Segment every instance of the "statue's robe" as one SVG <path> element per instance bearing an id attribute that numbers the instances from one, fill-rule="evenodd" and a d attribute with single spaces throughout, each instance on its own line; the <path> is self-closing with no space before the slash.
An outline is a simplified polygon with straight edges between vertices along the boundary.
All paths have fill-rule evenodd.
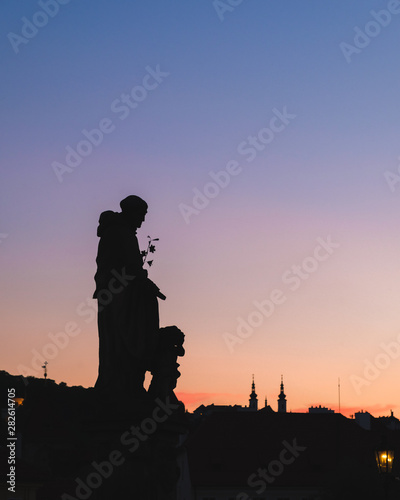
<path id="1" fill-rule="evenodd" d="M 123 214 L 109 211 L 101 214 L 97 233 L 100 238 L 97 257 L 96 288 L 94 296 L 98 301 L 99 359 L 98 377 L 95 388 L 108 392 L 128 395 L 142 392 L 145 373 L 149 368 L 149 364 L 154 352 L 159 326 L 158 302 L 156 294 L 158 289 L 147 277 L 147 272 L 143 270 L 143 260 L 140 252 L 136 235 L 136 229 L 131 227 Z"/>

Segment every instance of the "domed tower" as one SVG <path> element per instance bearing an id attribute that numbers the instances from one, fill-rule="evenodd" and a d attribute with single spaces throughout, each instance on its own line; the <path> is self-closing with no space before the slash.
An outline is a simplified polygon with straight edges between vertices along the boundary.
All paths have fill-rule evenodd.
<path id="1" fill-rule="evenodd" d="M 284 393 L 283 375 L 281 375 L 280 393 L 278 397 L 278 412 L 283 413 L 287 412 L 286 411 L 286 396 Z"/>

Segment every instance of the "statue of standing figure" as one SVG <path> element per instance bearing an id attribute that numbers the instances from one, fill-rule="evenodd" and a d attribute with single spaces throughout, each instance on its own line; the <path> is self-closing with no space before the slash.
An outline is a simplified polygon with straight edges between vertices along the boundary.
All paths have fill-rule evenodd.
<path id="1" fill-rule="evenodd" d="M 110 394 L 121 394 L 139 397 L 145 393 L 143 385 L 146 371 L 151 370 L 157 350 L 159 333 L 159 321 L 158 298 L 166 299 L 156 285 L 148 278 L 147 271 L 143 269 L 143 260 L 139 247 L 136 233 L 145 219 L 148 207 L 147 203 L 137 196 L 131 195 L 120 202 L 121 212 L 105 211 L 100 216 L 97 234 L 100 238 L 97 257 L 97 271 L 95 277 L 96 289 L 93 297 L 98 300 L 99 370 L 95 388 Z"/>

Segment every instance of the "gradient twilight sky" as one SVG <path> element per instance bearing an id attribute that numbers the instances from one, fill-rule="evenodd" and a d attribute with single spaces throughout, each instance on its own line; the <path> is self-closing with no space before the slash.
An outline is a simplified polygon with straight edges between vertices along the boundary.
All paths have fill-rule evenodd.
<path id="1" fill-rule="evenodd" d="M 364 408 L 376 416 L 388 414 L 390 408 L 400 417 L 400 184 L 397 179 L 400 156 L 400 66 L 399 55 L 400 1 L 247 0 L 216 3 L 210 0 L 132 2 L 128 0 L 74 0 L 55 7 L 54 0 L 23 2 L 3 0 L 0 24 L 0 51 L 2 56 L 0 230 L 2 343 L 0 368 L 13 374 L 40 375 L 37 353 L 47 353 L 49 377 L 73 385 L 92 386 L 96 380 L 98 341 L 93 299 L 98 215 L 105 210 L 119 210 L 119 200 L 134 193 L 148 201 L 149 213 L 137 236 L 143 249 L 149 235 L 160 238 L 149 275 L 168 297 L 160 306 L 161 325 L 176 324 L 187 334 L 177 392 L 190 410 L 203 404 L 247 404 L 253 372 L 261 407 L 265 396 L 274 410 L 283 373 L 289 410 L 303 411 L 312 404 L 338 408 L 338 377 L 341 381 L 341 410 L 346 415 Z M 54 162 L 65 164 L 68 145 L 72 149 L 102 122 L 109 132 L 76 167 L 56 176 Z M 256 313 L 255 301 L 264 302 L 276 288 L 285 299 L 268 318 Z M 79 333 L 58 349 L 48 335 L 64 331 L 69 322 L 76 322 Z M 254 321 L 246 336 L 229 348 L 228 334 L 237 336 L 239 321 Z M 312 260 L 320 240 L 336 243 L 330 254 L 318 251 L 323 261 Z M 342 43 L 354 45 L 357 28 L 375 36 L 358 35 L 356 48 L 346 57 Z M 210 172 L 221 172 L 227 185 L 216 189 Z M 303 265 L 312 271 L 295 281 L 293 266 Z M 133 91 L 132 109 L 120 101 Z M 45 7 L 53 11 L 48 20 L 41 13 Z M 203 209 L 198 193 L 206 191 L 211 198 L 203 198 Z M 284 112 L 290 117 L 280 121 L 272 118 Z M 234 165 L 236 175 L 225 173 Z M 379 11 L 392 9 L 390 16 Z"/>

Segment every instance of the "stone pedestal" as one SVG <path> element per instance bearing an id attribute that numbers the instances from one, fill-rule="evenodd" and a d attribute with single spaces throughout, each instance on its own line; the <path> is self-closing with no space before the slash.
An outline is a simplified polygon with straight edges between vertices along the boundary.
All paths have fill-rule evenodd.
<path id="1" fill-rule="evenodd" d="M 163 401 L 157 397 L 154 401 L 142 399 L 133 400 L 128 403 L 124 401 L 102 401 L 96 398 L 88 416 L 82 423 L 82 448 L 87 458 L 84 465 L 80 468 L 76 482 L 76 497 L 98 500 L 122 499 L 143 500 L 177 500 L 176 489 L 178 479 L 180 475 L 177 458 L 179 451 L 179 438 L 187 432 L 187 426 L 183 404 L 170 401 L 168 397 Z"/>

